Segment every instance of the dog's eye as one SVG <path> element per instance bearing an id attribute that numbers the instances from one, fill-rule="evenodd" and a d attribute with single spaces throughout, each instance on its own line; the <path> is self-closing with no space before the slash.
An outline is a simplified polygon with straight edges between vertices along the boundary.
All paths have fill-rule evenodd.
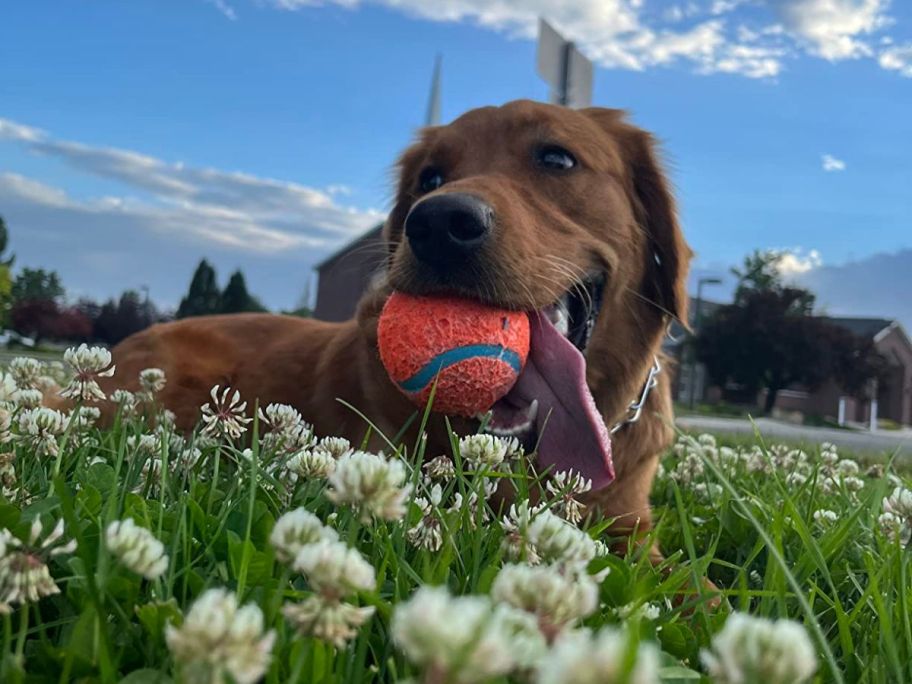
<path id="1" fill-rule="evenodd" d="M 539 164 L 547 169 L 564 171 L 569 170 L 576 166 L 576 160 L 572 154 L 563 148 L 556 146 L 547 146 L 539 149 L 536 156 Z"/>
<path id="2" fill-rule="evenodd" d="M 422 192 L 430 192 L 437 189 L 443 185 L 444 181 L 442 173 L 437 169 L 433 167 L 426 167 L 421 173 L 419 177 L 419 186 Z"/>

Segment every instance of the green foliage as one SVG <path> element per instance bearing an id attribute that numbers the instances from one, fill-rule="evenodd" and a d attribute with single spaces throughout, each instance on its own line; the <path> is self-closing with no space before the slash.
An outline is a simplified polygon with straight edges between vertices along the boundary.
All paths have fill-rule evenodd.
<path id="1" fill-rule="evenodd" d="M 884 365 L 870 340 L 862 340 L 822 318 L 813 315 L 815 296 L 809 290 L 784 284 L 778 266 L 783 254 L 775 251 L 757 251 L 745 258 L 743 269 L 732 269 L 739 279 L 733 304 L 718 307 L 699 329 L 696 344 L 697 357 L 705 364 L 712 380 L 721 387 L 733 385 L 739 389 L 734 399 L 751 404 L 760 390 L 767 389 L 764 411 L 769 414 L 775 404 L 777 392 L 796 383 L 813 390 L 829 379 L 835 379 L 848 394 L 859 394 L 870 380 L 883 372 Z"/>
<path id="2" fill-rule="evenodd" d="M 215 270 L 204 258 L 195 271 L 187 294 L 181 301 L 176 316 L 178 318 L 226 313 L 255 312 L 267 311 L 259 300 L 248 292 L 244 276 L 240 270 L 235 271 L 231 276 L 224 290 L 220 291 Z"/>
<path id="3" fill-rule="evenodd" d="M 266 311 L 265 307 L 254 297 L 248 292 L 243 274 L 239 269 L 233 273 L 220 297 L 220 313 L 258 312 Z"/>
<path id="4" fill-rule="evenodd" d="M 466 504 L 444 513 L 443 544 L 438 552 L 415 547 L 407 534 L 425 513 L 412 499 L 405 521 L 366 521 L 349 508 L 333 504 L 320 477 L 293 477 L 286 468 L 289 452 L 273 439 L 252 437 L 250 452 L 231 442 L 174 435 L 166 424 L 154 429 L 138 418 L 119 419 L 108 429 L 70 427 L 55 438 L 60 452 L 48 455 L 28 436 L 11 441 L 15 474 L 3 470 L 0 527 L 25 540 L 37 517 L 50 529 L 57 519 L 67 522 L 63 540 L 77 540 L 76 550 L 48 558 L 49 570 L 62 591 L 0 617 L 0 682 L 86 681 L 143 683 L 181 681 L 164 635 L 168 625 L 180 625 L 193 601 L 207 588 L 226 587 L 242 604 L 257 604 L 277 638 L 265 682 L 390 682 L 419 676 L 390 639 L 392 613 L 422 585 L 444 584 L 457 594 L 486 594 L 504 561 L 505 532 L 497 522 L 505 511 Z M 600 554 L 590 565 L 590 572 L 601 571 L 597 610 L 583 622 L 590 629 L 625 623 L 638 639 L 661 648 L 662 682 L 709 681 L 700 671 L 700 655 L 733 609 L 755 615 L 798 620 L 811 635 L 820 665 L 817 681 L 896 682 L 912 680 L 912 554 L 883 534 L 877 520 L 896 481 L 888 466 L 864 475 L 851 460 L 840 461 L 829 446 L 803 454 L 785 447 L 767 447 L 760 438 L 733 448 L 706 435 L 697 440 L 683 438 L 665 457 L 654 487 L 656 529 L 623 555 Z M 282 604 L 312 595 L 313 588 L 302 575 L 277 560 L 269 538 L 277 518 L 298 506 L 314 514 L 367 559 L 376 571 L 376 586 L 352 598 L 359 606 L 373 606 L 376 612 L 344 649 L 296 633 L 281 613 Z M 170 560 L 162 578 L 147 581 L 121 563 L 104 542 L 108 523 L 129 517 L 160 539 Z M 479 493 L 454 446 L 455 474 L 442 482 L 444 495 Z M 421 441 L 415 450 L 400 444 L 395 451 L 412 466 L 413 496 L 429 496 L 418 467 L 424 457 Z M 521 500 L 532 490 L 552 502 L 520 465 L 505 478 L 514 482 Z M 724 591 L 724 605 L 714 609 L 702 583 L 706 576 Z M 604 521 L 589 520 L 588 533 L 610 544 Z M 656 568 L 646 550 L 657 540 L 668 557 Z M 835 521 L 814 514 L 821 509 L 835 512 Z M 255 435 L 265 426 L 253 421 L 249 433 Z"/>
<path id="5" fill-rule="evenodd" d="M 65 296 L 65 290 L 57 272 L 43 269 L 34 269 L 25 267 L 15 279 L 12 286 L 12 297 L 14 302 L 39 301 L 49 301 L 57 303 Z"/>
<path id="6" fill-rule="evenodd" d="M 188 293 L 181 301 L 177 313 L 177 318 L 214 314 L 219 312 L 221 295 L 216 280 L 216 274 L 214 269 L 204 258 L 198 266 L 193 275 Z"/>

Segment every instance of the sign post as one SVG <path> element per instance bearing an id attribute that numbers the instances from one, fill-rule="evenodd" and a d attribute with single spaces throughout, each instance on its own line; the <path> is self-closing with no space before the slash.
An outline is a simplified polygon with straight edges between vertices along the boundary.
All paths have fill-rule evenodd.
<path id="1" fill-rule="evenodd" d="M 581 53 L 573 42 L 566 39 L 544 19 L 539 18 L 539 37 L 537 53 L 537 72 L 552 87 L 550 102 L 573 108 L 587 107 L 591 104 L 593 73 L 593 63 Z"/>

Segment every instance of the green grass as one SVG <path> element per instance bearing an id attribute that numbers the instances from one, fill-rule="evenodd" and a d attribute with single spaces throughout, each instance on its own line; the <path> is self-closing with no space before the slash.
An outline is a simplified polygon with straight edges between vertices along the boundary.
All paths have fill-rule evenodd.
<path id="1" fill-rule="evenodd" d="M 408 543 L 407 532 L 421 516 L 413 502 L 406 521 L 364 521 L 351 510 L 331 503 L 323 479 L 292 481 L 274 467 L 282 456 L 255 441 L 250 459 L 228 443 L 199 445 L 202 457 L 188 468 L 178 464 L 178 441 L 162 429 L 149 452 L 129 446 L 129 439 L 153 431 L 137 419 L 104 430 L 71 428 L 59 438 L 59 456 L 39 455 L 27 441 L 15 438 L 4 447 L 14 453 L 15 481 L 9 481 L 0 506 L 0 527 L 27 541 L 33 520 L 41 518 L 47 531 L 61 518 L 66 522 L 65 538 L 78 541 L 76 552 L 50 558 L 49 568 L 62 593 L 18 606 L 2 618 L 0 682 L 170 682 L 176 666 L 163 637 L 166 624 L 176 624 L 204 588 L 227 587 L 244 603 L 258 604 L 277 637 L 265 682 L 330 682 L 393 681 L 418 674 L 389 638 L 393 610 L 422 584 L 447 585 L 454 594 L 486 594 L 503 562 L 501 512 L 464 506 L 447 517 L 440 551 L 419 550 Z M 883 500 L 896 485 L 881 473 L 857 474 L 862 482 L 826 483 L 827 469 L 816 450 L 808 453 L 806 466 L 790 464 L 787 449 L 769 448 L 757 437 L 698 447 L 683 443 L 666 455 L 652 495 L 658 526 L 650 534 L 668 555 L 665 564 L 654 568 L 643 549 L 596 558 L 590 569 L 611 569 L 599 586 L 599 608 L 583 624 L 595 628 L 619 623 L 639 605 L 658 608 L 656 619 L 626 619 L 640 640 L 657 643 L 662 652 L 663 682 L 706 681 L 698 657 L 732 610 L 774 618 L 792 618 L 806 626 L 819 658 L 818 682 L 912 682 L 912 593 L 910 551 L 884 537 L 877 526 Z M 344 649 L 295 634 L 280 612 L 282 603 L 311 595 L 306 580 L 277 561 L 268 538 L 278 516 L 299 506 L 314 513 L 361 553 L 376 570 L 376 589 L 358 593 L 356 601 L 377 611 Z M 130 517 L 163 541 L 171 562 L 161 579 L 145 580 L 119 564 L 102 541 L 108 523 Z M 477 491 L 478 481 L 459 473 L 446 484 L 444 495 Z M 541 487 L 530 475 L 509 474 L 522 499 Z M 422 444 L 398 446 L 399 456 L 416 467 L 423 459 Z M 705 576 L 723 590 L 724 602 L 716 608 L 701 588 Z M 831 525 L 814 522 L 814 511 L 832 509 L 838 517 Z M 590 520 L 590 534 L 604 539 L 604 523 Z M 411 473 L 412 486 L 423 495 L 417 466 Z M 150 462 L 161 462 L 160 477 L 147 474 Z M 12 409 L 13 434 L 22 409 Z M 803 483 L 788 476 L 801 471 Z M 252 435 L 263 427 L 254 421 Z"/>

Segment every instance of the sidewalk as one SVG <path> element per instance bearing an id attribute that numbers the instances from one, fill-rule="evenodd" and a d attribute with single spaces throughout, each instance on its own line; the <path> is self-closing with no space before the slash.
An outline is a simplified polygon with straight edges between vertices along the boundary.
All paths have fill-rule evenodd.
<path id="1" fill-rule="evenodd" d="M 765 418 L 757 418 L 752 422 L 746 419 L 702 416 L 679 416 L 675 423 L 683 429 L 732 434 L 753 434 L 757 429 L 763 437 L 816 444 L 823 442 L 831 442 L 839 447 L 858 452 L 892 453 L 897 452 L 905 459 L 912 458 L 912 430 L 866 432 L 804 426 L 787 423 Z"/>

